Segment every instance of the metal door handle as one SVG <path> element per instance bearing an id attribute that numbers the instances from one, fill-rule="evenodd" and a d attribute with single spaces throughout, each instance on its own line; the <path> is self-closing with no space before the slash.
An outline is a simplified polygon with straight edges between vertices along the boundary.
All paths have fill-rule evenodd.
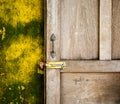
<path id="1" fill-rule="evenodd" d="M 54 49 L 54 43 L 56 39 L 55 35 L 53 33 L 50 38 L 50 39 L 52 42 L 52 51 L 50 53 L 52 58 L 55 58 L 56 54 L 55 50 Z"/>

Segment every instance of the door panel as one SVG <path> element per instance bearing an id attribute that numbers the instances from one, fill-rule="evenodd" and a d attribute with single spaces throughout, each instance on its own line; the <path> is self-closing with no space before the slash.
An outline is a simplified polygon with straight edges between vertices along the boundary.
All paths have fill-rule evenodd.
<path id="1" fill-rule="evenodd" d="M 60 5 L 61 16 L 60 21 L 61 19 L 60 27 L 61 25 L 61 58 L 64 59 L 98 59 L 98 13 L 98 0 L 61 0 L 61 7 Z"/>
<path id="2" fill-rule="evenodd" d="M 61 73 L 61 104 L 119 104 L 120 102 L 120 74 L 118 73 L 85 73 Z"/>
<path id="3" fill-rule="evenodd" d="M 116 5 L 119 5 L 118 0 L 60 0 L 47 0 L 47 12 L 46 25 L 47 27 L 45 32 L 47 37 L 46 40 L 46 61 L 63 61 L 66 63 L 66 67 L 62 70 L 58 69 L 50 69 L 46 68 L 46 104 L 119 104 L 120 100 L 120 71 L 120 60 L 111 60 L 111 56 L 119 58 L 119 48 L 117 49 L 119 42 L 115 40 L 119 40 L 119 35 L 115 32 L 118 31 L 119 23 L 119 7 Z M 53 42 L 50 41 L 50 36 L 54 33 L 57 39 Z M 55 50 L 55 56 L 53 59 L 51 56 L 51 50 Z M 113 22 L 113 29 L 110 27 Z M 112 20 L 112 10 L 114 15 Z M 115 54 L 115 49 L 117 51 Z M 114 39 L 116 42 L 115 44 Z M 112 52 L 111 50 L 112 47 Z"/>
<path id="4" fill-rule="evenodd" d="M 113 13 L 112 18 L 112 59 L 120 59 L 120 1 L 118 0 L 113 0 L 113 4 L 112 11 L 113 12 L 112 15 Z"/>

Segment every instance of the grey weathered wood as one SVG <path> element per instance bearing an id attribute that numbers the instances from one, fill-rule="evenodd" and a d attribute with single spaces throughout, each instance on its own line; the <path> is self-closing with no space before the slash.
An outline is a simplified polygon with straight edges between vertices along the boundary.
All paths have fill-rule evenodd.
<path id="1" fill-rule="evenodd" d="M 59 8 L 60 10 L 59 6 L 60 6 L 59 0 L 47 0 L 47 12 L 46 10 L 47 14 L 46 21 L 45 25 L 46 23 L 46 27 L 45 30 L 46 28 L 45 37 L 47 38 L 46 43 L 46 48 L 47 46 L 46 51 L 46 60 L 49 61 L 56 61 L 60 60 L 60 12 Z M 54 43 L 55 46 L 54 47 L 55 53 L 56 51 L 56 57 L 54 58 L 51 57 L 50 53 L 52 50 L 52 43 L 50 39 L 50 38 L 53 33 L 55 34 L 56 38 L 55 42 Z"/>
<path id="2" fill-rule="evenodd" d="M 58 69 L 50 69 L 46 70 L 46 104 L 60 104 L 60 70 Z"/>
<path id="3" fill-rule="evenodd" d="M 62 73 L 61 76 L 61 104 L 119 104 L 120 102 L 120 73 Z"/>
<path id="4" fill-rule="evenodd" d="M 72 72 L 70 73 L 75 72 L 99 72 L 97 73 L 102 72 L 120 72 L 120 61 L 64 61 L 66 64 L 66 68 L 63 68 L 65 69 L 60 71 L 63 72 Z"/>
<path id="5" fill-rule="evenodd" d="M 60 59 L 60 43 L 59 45 L 60 41 L 60 27 L 59 23 L 60 23 L 59 13 L 60 15 L 59 10 L 59 0 L 46 0 L 45 17 L 45 44 L 46 42 L 45 46 L 46 56 L 46 61 L 59 61 Z M 46 69 L 46 104 L 60 104 L 60 70 L 58 69 Z M 56 57 L 54 58 L 51 57 L 50 53 L 52 50 L 52 41 L 51 43 L 50 38 L 53 33 L 55 34 L 56 38 L 56 39 L 54 43 L 54 50 L 56 53 Z"/>
<path id="6" fill-rule="evenodd" d="M 61 2 L 61 25 L 61 58 L 64 59 L 98 59 L 98 0 L 60 0 Z"/>
<path id="7" fill-rule="evenodd" d="M 99 59 L 102 60 L 111 60 L 111 23 L 112 17 L 111 19 L 112 15 L 112 10 L 111 12 L 112 8 L 111 10 L 112 6 L 112 0 L 100 0 L 100 41 L 99 45 L 100 43 L 100 47 L 99 52 L 100 50 L 99 55 Z"/>
<path id="8" fill-rule="evenodd" d="M 67 65 L 61 72 L 60 76 L 60 69 L 46 69 L 46 104 L 119 104 L 120 100 L 120 73 L 116 73 L 120 71 L 120 61 L 99 61 L 95 60 L 89 61 L 79 61 L 82 59 L 98 59 L 98 46 L 99 48 L 99 56 L 100 60 L 111 60 L 111 14 L 112 0 L 52 0 L 46 0 L 47 7 L 45 11 L 46 11 L 45 26 L 45 31 L 46 61 L 63 61 L 60 59 L 67 59 L 65 61 Z M 50 41 L 50 37 L 53 32 L 56 36 L 55 47 L 56 57 L 53 59 L 50 55 L 52 48 L 52 42 Z M 118 17 L 113 17 L 113 24 L 117 23 L 116 19 L 119 23 L 119 12 L 114 10 L 119 9 L 118 4 L 113 2 L 113 6 L 117 6 L 113 10 L 114 14 L 118 16 Z M 113 45 L 114 50 L 119 46 L 118 42 Z M 113 33 L 117 31 L 116 26 L 113 27 Z M 117 35 L 115 35 L 112 41 L 117 40 Z M 100 38 L 99 41 L 100 47 L 98 44 L 98 38 Z M 99 13 L 99 9 L 100 7 L 100 15 Z M 78 60 L 72 60 L 76 58 Z M 113 53 L 113 58 L 114 56 L 115 53 Z M 116 2 L 119 0 L 114 0 Z M 98 33 L 99 35 L 101 37 L 98 37 Z M 119 52 L 117 49 L 117 54 Z M 61 91 L 61 96 L 59 95 Z M 59 102 L 61 98 L 61 103 Z M 98 2 L 99 2 L 100 1 L 100 6 Z M 97 23 L 100 22 L 100 25 Z M 114 45 L 117 44 L 117 46 Z M 119 33 L 114 33 L 117 34 Z M 61 87 L 60 85 L 61 82 Z"/>
<path id="9" fill-rule="evenodd" d="M 112 59 L 120 59 L 120 0 L 113 0 L 113 2 L 112 13 L 113 11 L 112 15 L 113 13 L 112 18 L 112 24 L 113 22 L 112 27 Z"/>

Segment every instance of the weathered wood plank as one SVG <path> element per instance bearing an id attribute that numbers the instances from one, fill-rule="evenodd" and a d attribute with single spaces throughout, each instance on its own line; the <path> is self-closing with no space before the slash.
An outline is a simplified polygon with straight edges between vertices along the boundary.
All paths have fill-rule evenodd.
<path id="1" fill-rule="evenodd" d="M 45 19 L 46 17 L 45 22 L 46 22 L 45 25 L 46 25 L 45 28 L 46 26 L 45 30 L 46 29 L 45 31 L 46 35 L 45 33 L 46 43 L 45 41 L 46 45 L 46 60 L 49 61 L 58 61 L 60 58 L 60 7 L 59 9 L 60 4 L 59 2 L 61 1 L 57 0 L 47 0 L 47 8 L 46 12 L 47 12 Z M 52 48 L 52 43 L 50 39 L 50 38 L 53 33 L 55 34 L 56 38 L 56 39 L 54 43 L 54 50 L 56 53 L 56 57 L 54 58 L 52 58 L 50 52 L 51 54 Z"/>
<path id="2" fill-rule="evenodd" d="M 66 66 L 63 71 L 62 69 L 61 72 L 120 72 L 120 61 L 64 61 L 66 64 Z"/>
<path id="3" fill-rule="evenodd" d="M 119 104 L 120 102 L 120 73 L 61 73 L 61 104 Z"/>
<path id="4" fill-rule="evenodd" d="M 59 0 L 46 0 L 46 2 L 47 6 L 46 4 L 45 17 L 46 15 L 45 20 L 45 44 L 46 42 L 45 47 L 46 57 L 46 61 L 59 61 L 60 59 L 60 27 L 59 23 L 60 23 L 59 13 L 60 15 L 59 10 L 59 4 L 60 6 Z M 46 104 L 60 104 L 60 71 L 59 69 L 55 70 L 57 69 L 46 69 Z M 56 54 L 56 57 L 54 58 L 52 58 L 50 54 L 52 50 L 52 41 L 51 43 L 50 38 L 53 33 L 55 34 L 56 38 L 55 42 L 54 43 L 54 50 Z"/>
<path id="5" fill-rule="evenodd" d="M 112 59 L 120 59 L 120 0 L 113 0 L 113 4 L 112 11 L 113 12 L 112 15 Z"/>
<path id="6" fill-rule="evenodd" d="M 60 70 L 58 69 L 48 69 L 50 70 L 46 70 L 46 104 L 60 104 Z"/>
<path id="7" fill-rule="evenodd" d="M 100 50 L 99 55 L 99 59 L 102 60 L 111 60 L 111 21 L 112 17 L 111 19 L 112 15 L 112 10 L 111 12 L 112 8 L 111 10 L 112 6 L 112 0 L 100 0 L 100 41 L 99 45 L 100 43 L 100 47 L 99 52 Z"/>
<path id="8" fill-rule="evenodd" d="M 64 59 L 98 59 L 98 13 L 98 0 L 60 0 L 61 2 L 61 38 L 61 58 Z"/>

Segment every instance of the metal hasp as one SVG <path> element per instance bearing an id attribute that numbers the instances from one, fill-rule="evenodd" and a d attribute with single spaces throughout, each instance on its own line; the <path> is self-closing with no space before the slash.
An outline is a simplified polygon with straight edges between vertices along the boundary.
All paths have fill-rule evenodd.
<path id="1" fill-rule="evenodd" d="M 51 69 L 55 69 L 53 68 L 57 69 L 55 68 L 59 69 L 62 69 L 62 71 L 65 66 L 66 68 L 66 66 L 65 62 L 47 62 L 45 66 L 47 67 L 45 68 Z"/>

